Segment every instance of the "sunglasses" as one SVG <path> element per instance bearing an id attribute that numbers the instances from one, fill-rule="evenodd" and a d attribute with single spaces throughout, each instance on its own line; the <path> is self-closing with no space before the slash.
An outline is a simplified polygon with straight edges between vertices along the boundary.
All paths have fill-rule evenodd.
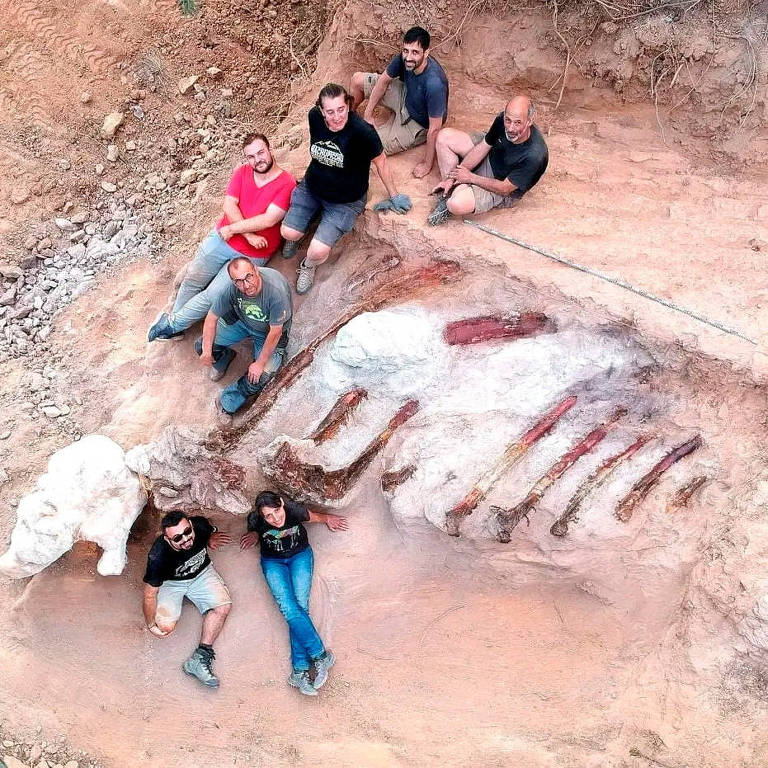
<path id="1" fill-rule="evenodd" d="M 190 526 L 180 533 L 170 538 L 171 542 L 177 543 L 181 542 L 183 539 L 192 535 L 193 531 L 192 527 Z"/>

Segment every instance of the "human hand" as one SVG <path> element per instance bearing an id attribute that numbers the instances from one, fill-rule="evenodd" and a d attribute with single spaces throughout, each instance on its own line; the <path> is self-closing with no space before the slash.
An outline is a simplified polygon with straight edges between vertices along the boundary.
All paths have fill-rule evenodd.
<path id="1" fill-rule="evenodd" d="M 431 170 L 431 167 L 424 162 L 419 162 L 412 170 L 412 175 L 416 178 L 422 178 L 428 174 Z"/>
<path id="2" fill-rule="evenodd" d="M 155 636 L 161 638 L 167 636 L 169 633 L 161 630 L 157 625 L 158 624 L 153 623 L 153 624 L 147 626 L 148 631 Z"/>
<path id="3" fill-rule="evenodd" d="M 267 247 L 268 243 L 265 237 L 262 236 L 255 233 L 250 232 L 248 233 L 243 233 L 243 236 L 246 240 L 253 248 L 258 249 L 263 249 Z"/>
<path id="4" fill-rule="evenodd" d="M 348 526 L 347 518 L 332 514 L 326 514 L 325 523 L 329 530 L 334 531 L 347 530 Z"/>
<path id="5" fill-rule="evenodd" d="M 200 356 L 200 361 L 202 365 L 208 367 L 212 366 L 214 361 L 212 353 L 207 353 L 203 352 Z"/>
<path id="6" fill-rule="evenodd" d="M 446 178 L 438 184 L 431 190 L 431 194 L 441 194 L 445 195 L 451 190 L 455 183 L 452 178 Z"/>
<path id="7" fill-rule="evenodd" d="M 207 544 L 208 548 L 214 551 L 223 546 L 230 544 L 232 541 L 232 537 L 226 533 L 221 531 L 212 532 Z"/>
<path id="8" fill-rule="evenodd" d="M 249 383 L 253 384 L 257 384 L 260 378 L 263 373 L 264 368 L 264 364 L 257 361 L 254 361 L 248 368 L 247 376 Z"/>
<path id="9" fill-rule="evenodd" d="M 254 530 L 243 535 L 240 540 L 240 550 L 243 551 L 254 547 L 258 539 L 258 534 Z"/>
<path id="10" fill-rule="evenodd" d="M 232 230 L 231 225 L 223 225 L 218 231 L 219 236 L 225 241 L 227 241 L 235 234 Z"/>
<path id="11" fill-rule="evenodd" d="M 474 175 L 472 172 L 467 169 L 460 166 L 458 166 L 449 172 L 448 176 L 456 182 L 454 183 L 463 184 L 471 183 Z"/>

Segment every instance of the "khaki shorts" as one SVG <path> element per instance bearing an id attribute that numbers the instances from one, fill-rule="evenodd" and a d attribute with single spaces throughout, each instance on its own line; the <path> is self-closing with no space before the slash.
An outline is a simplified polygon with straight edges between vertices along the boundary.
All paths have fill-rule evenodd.
<path id="1" fill-rule="evenodd" d="M 382 142 L 386 155 L 396 154 L 426 142 L 427 129 L 422 126 L 410 117 L 405 105 L 405 88 L 403 83 L 399 78 L 395 78 L 390 83 L 380 103 L 393 112 L 387 122 L 376 128 Z M 368 99 L 379 77 L 378 73 L 365 73 L 363 83 L 365 99 Z"/>
<path id="2" fill-rule="evenodd" d="M 211 564 L 207 567 L 193 579 L 164 581 L 159 588 L 155 621 L 161 624 L 176 623 L 181 615 L 183 600 L 185 596 L 197 607 L 201 614 L 213 609 L 232 602 L 229 591 L 222 578 Z"/>
<path id="3" fill-rule="evenodd" d="M 510 196 L 505 196 L 499 195 L 476 185 L 470 185 L 475 199 L 475 208 L 474 213 L 483 213 L 497 207 L 507 208 L 515 205 L 522 195 L 515 191 Z M 475 168 L 473 172 L 485 178 L 495 178 L 488 155 L 486 156 L 480 165 Z M 485 133 L 481 132 L 472 132 L 470 135 L 475 146 L 485 137 Z"/>

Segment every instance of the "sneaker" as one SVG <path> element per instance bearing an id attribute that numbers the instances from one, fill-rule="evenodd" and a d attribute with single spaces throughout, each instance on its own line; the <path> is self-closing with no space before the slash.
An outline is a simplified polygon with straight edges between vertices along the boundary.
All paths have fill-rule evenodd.
<path id="1" fill-rule="evenodd" d="M 223 378 L 226 373 L 229 366 L 235 357 L 237 353 L 229 347 L 224 352 L 225 358 L 218 361 L 210 367 L 209 374 L 209 380 L 216 382 Z"/>
<path id="2" fill-rule="evenodd" d="M 292 686 L 297 688 L 302 694 L 310 696 L 316 696 L 317 692 L 310 681 L 309 672 L 306 670 L 293 670 L 288 679 L 288 683 Z"/>
<path id="3" fill-rule="evenodd" d="M 431 226 L 437 226 L 445 222 L 451 215 L 447 205 L 447 198 L 441 196 L 438 200 L 432 211 L 427 218 L 427 223 Z"/>
<path id="4" fill-rule="evenodd" d="M 170 323 L 170 319 L 168 313 L 162 312 L 148 331 L 147 339 L 149 343 L 155 340 L 166 341 L 179 339 L 185 335 L 183 331 L 174 332 Z"/>
<path id="5" fill-rule="evenodd" d="M 215 399 L 217 422 L 224 427 L 231 427 L 234 420 L 234 416 L 223 408 L 221 404 L 221 396 L 217 395 Z"/>
<path id="6" fill-rule="evenodd" d="M 296 286 L 297 293 L 301 295 L 307 293 L 313 286 L 316 267 L 307 265 L 306 259 L 302 261 L 298 270 L 298 276 Z"/>
<path id="7" fill-rule="evenodd" d="M 324 685 L 328 678 L 329 669 L 335 664 L 335 657 L 331 650 L 326 650 L 322 656 L 317 659 L 313 660 L 315 675 L 313 686 L 315 689 L 319 689 Z"/>
<path id="8" fill-rule="evenodd" d="M 288 260 L 294 257 L 299 249 L 300 241 L 291 241 L 285 240 L 281 254 L 283 259 Z"/>
<path id="9" fill-rule="evenodd" d="M 185 673 L 196 678 L 204 685 L 208 687 L 215 688 L 219 687 L 219 680 L 212 671 L 212 663 L 215 658 L 214 650 L 198 647 L 189 659 L 185 661 L 182 668 Z"/>

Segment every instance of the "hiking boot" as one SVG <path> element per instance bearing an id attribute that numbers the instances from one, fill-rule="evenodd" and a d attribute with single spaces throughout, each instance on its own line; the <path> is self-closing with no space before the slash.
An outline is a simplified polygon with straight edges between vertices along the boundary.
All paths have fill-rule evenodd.
<path id="1" fill-rule="evenodd" d="M 316 267 L 308 265 L 305 258 L 300 265 L 298 272 L 298 276 L 296 286 L 297 293 L 301 295 L 307 293 L 313 286 Z"/>
<path id="2" fill-rule="evenodd" d="M 185 661 L 182 668 L 185 673 L 196 678 L 204 685 L 208 687 L 215 688 L 219 687 L 219 680 L 212 671 L 212 663 L 215 658 L 215 654 L 212 648 L 210 650 L 206 648 L 198 647 L 189 659 Z"/>
<path id="3" fill-rule="evenodd" d="M 331 650 L 326 650 L 322 656 L 313 660 L 315 675 L 313 686 L 316 690 L 321 688 L 327 680 L 329 671 L 335 662 L 335 657 Z"/>
<path id="4" fill-rule="evenodd" d="M 288 679 L 288 683 L 292 686 L 297 688 L 303 695 L 313 696 L 317 695 L 317 692 L 313 686 L 307 670 L 293 670 Z"/>
<path id="5" fill-rule="evenodd" d="M 224 409 L 221 403 L 221 395 L 216 395 L 215 402 L 217 421 L 222 427 L 231 427 L 235 416 Z"/>
<path id="6" fill-rule="evenodd" d="M 437 226 L 445 222 L 451 215 L 447 205 L 447 197 L 440 197 L 432 211 L 427 218 L 427 223 L 431 226 Z"/>
<path id="7" fill-rule="evenodd" d="M 158 317 L 150 328 L 147 337 L 148 343 L 157 340 L 162 341 L 177 340 L 184 336 L 184 331 L 174 331 L 170 322 L 169 314 L 162 312 Z"/>
<path id="8" fill-rule="evenodd" d="M 282 250 L 281 255 L 283 259 L 288 260 L 294 257 L 298 250 L 300 245 L 300 241 L 291 241 L 285 240 Z"/>
<path id="9" fill-rule="evenodd" d="M 230 348 L 226 348 L 223 356 L 210 367 L 209 374 L 209 380 L 216 382 L 223 378 L 229 366 L 235 357 L 236 356 L 236 352 Z"/>

